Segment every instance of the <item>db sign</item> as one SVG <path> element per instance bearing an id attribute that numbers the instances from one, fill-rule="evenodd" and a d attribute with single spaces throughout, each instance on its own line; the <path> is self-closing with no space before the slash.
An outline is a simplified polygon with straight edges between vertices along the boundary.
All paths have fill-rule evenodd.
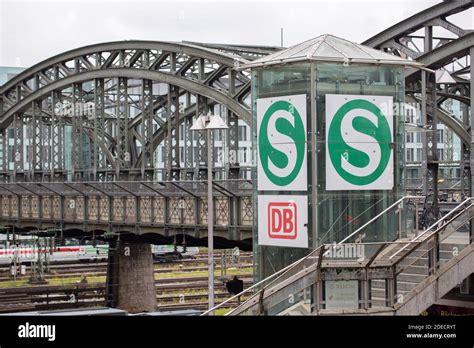
<path id="1" fill-rule="evenodd" d="M 258 195 L 258 245 L 265 245 L 308 248 L 308 234 L 307 230 L 308 216 L 307 211 L 308 201 L 307 196 L 297 195 L 278 196 L 266 195 Z"/>
<path id="2" fill-rule="evenodd" d="M 292 202 L 272 202 L 268 204 L 268 234 L 270 238 L 293 239 L 297 238 L 297 207 L 296 203 Z"/>

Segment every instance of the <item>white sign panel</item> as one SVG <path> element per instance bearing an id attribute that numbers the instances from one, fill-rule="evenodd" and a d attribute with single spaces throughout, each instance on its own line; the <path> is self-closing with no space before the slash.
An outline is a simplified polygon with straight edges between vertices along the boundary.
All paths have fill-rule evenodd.
<path id="1" fill-rule="evenodd" d="M 307 196 L 297 195 L 258 195 L 258 245 L 265 245 L 304 248 L 308 248 L 308 200 Z"/>
<path id="2" fill-rule="evenodd" d="M 358 309 L 358 280 L 342 281 L 337 281 L 325 281 L 325 287 L 326 309 Z"/>
<path id="3" fill-rule="evenodd" d="M 394 183 L 393 158 L 393 97 L 383 96 L 337 95 L 326 95 L 326 190 L 392 190 Z"/>
<path id="4" fill-rule="evenodd" d="M 307 111 L 306 106 L 306 95 L 294 95 L 277 97 L 257 99 L 257 133 L 258 155 L 258 191 L 273 190 L 307 191 L 306 128 Z"/>

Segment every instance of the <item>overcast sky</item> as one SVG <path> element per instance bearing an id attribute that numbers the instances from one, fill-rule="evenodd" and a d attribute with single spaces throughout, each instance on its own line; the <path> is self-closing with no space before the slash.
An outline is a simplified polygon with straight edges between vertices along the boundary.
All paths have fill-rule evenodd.
<path id="1" fill-rule="evenodd" d="M 403 19 L 441 1 L 421 0 L 393 0 L 389 1 L 364 0 L 300 1 L 206 1 L 106 1 L 70 1 L 0 0 L 0 66 L 30 66 L 49 57 L 74 48 L 94 43 L 130 39 L 176 41 L 187 40 L 191 41 L 280 46 L 280 28 L 284 27 L 284 45 L 289 46 L 324 33 L 330 33 L 353 41 L 360 42 Z"/>

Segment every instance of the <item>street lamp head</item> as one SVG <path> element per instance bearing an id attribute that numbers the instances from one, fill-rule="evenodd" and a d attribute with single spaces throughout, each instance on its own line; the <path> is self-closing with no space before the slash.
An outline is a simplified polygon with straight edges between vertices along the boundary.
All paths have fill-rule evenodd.
<path id="1" fill-rule="evenodd" d="M 213 115 L 211 116 L 210 117 L 210 122 L 207 124 L 206 129 L 214 130 L 223 129 L 227 129 L 229 128 L 223 119 L 218 115 Z"/>
<path id="2" fill-rule="evenodd" d="M 205 130 L 206 128 L 206 118 L 204 115 L 200 115 L 198 118 L 191 127 L 190 130 L 192 131 L 196 131 Z"/>
<path id="3" fill-rule="evenodd" d="M 208 130 L 227 129 L 229 128 L 223 119 L 218 115 L 212 115 L 209 111 L 208 115 L 200 115 L 190 129 L 191 131 Z"/>

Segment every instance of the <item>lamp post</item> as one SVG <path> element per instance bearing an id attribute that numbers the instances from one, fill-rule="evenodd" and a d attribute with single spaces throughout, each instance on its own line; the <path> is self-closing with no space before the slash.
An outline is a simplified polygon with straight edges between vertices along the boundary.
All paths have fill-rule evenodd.
<path id="1" fill-rule="evenodd" d="M 208 198 L 208 274 L 208 309 L 212 309 L 214 306 L 214 262 L 213 229 L 214 220 L 212 188 L 212 165 L 213 163 L 212 154 L 211 133 L 213 130 L 228 129 L 228 127 L 222 118 L 218 115 L 212 115 L 209 111 L 208 115 L 201 115 L 192 126 L 189 130 L 196 131 L 207 130 L 207 148 L 208 174 L 207 178 Z"/>

